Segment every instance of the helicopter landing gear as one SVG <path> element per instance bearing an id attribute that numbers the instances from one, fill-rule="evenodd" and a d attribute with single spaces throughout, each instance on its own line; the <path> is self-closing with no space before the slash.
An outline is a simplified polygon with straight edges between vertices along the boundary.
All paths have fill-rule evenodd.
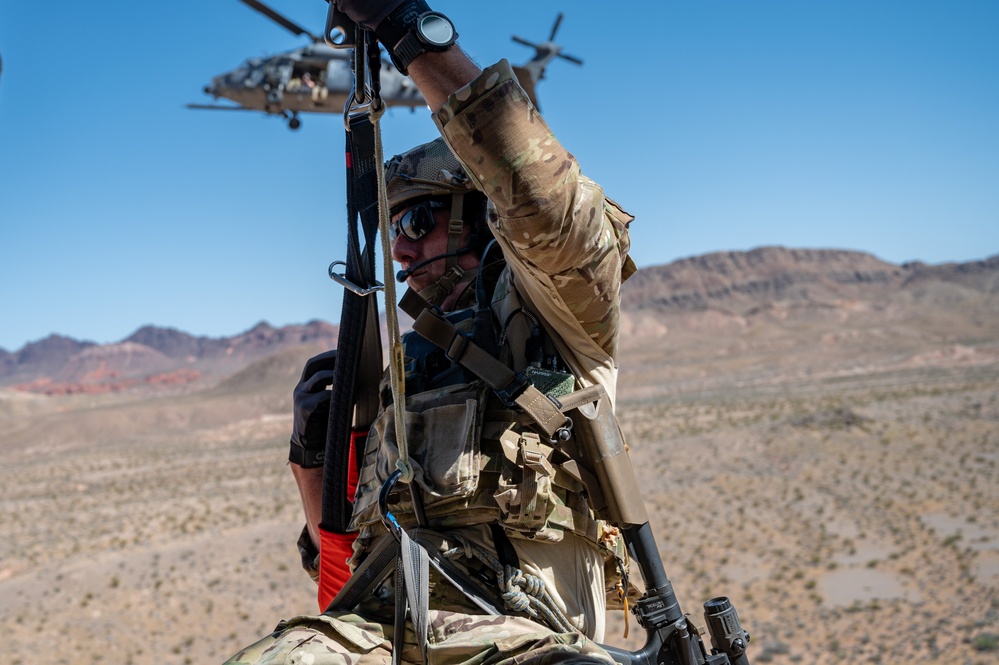
<path id="1" fill-rule="evenodd" d="M 288 122 L 288 126 L 290 130 L 298 130 L 301 126 L 301 121 L 298 117 L 297 112 L 291 112 L 285 111 L 281 114 Z"/>

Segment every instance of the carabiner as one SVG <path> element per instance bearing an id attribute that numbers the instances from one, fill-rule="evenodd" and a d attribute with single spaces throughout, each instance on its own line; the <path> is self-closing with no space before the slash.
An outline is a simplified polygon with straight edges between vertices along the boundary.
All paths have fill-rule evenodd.
<path id="1" fill-rule="evenodd" d="M 337 49 L 347 49 L 354 48 L 356 44 L 356 33 L 357 25 L 344 13 L 340 11 L 335 3 L 328 0 L 329 5 L 324 36 L 325 43 L 331 47 Z M 340 32 L 338 41 L 334 36 L 334 31 Z M 350 36 L 354 37 L 352 40 Z"/>
<path id="2" fill-rule="evenodd" d="M 363 287 L 352 282 L 343 274 L 337 273 L 334 269 L 338 265 L 346 266 L 345 261 L 335 261 L 330 264 L 328 271 L 329 277 L 338 284 L 355 294 L 362 297 L 371 295 L 380 291 L 384 290 L 384 284 L 376 280 L 372 286 L 368 287 Z"/>
<path id="3" fill-rule="evenodd" d="M 400 534 L 403 529 L 395 517 L 388 508 L 388 500 L 392 490 L 402 475 L 401 470 L 395 470 L 388 478 L 380 488 L 378 498 L 378 506 L 382 521 L 386 528 L 393 536 L 397 540 L 401 540 Z"/>

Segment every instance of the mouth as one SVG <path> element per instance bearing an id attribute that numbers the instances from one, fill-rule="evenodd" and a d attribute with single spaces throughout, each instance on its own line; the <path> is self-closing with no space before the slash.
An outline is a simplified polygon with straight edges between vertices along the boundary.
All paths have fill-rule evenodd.
<path id="1" fill-rule="evenodd" d="M 417 269 L 408 275 L 406 282 L 416 281 L 420 279 L 427 274 L 427 267 L 423 267 Z"/>

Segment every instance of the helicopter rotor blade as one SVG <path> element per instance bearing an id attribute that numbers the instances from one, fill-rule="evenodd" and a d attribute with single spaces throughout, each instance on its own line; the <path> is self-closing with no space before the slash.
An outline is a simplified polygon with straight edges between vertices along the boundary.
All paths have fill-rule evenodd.
<path id="1" fill-rule="evenodd" d="M 186 104 L 184 107 L 188 109 L 205 110 L 243 111 L 249 111 L 260 110 L 258 109 L 253 109 L 240 106 L 219 105 L 197 104 Z"/>
<path id="2" fill-rule="evenodd" d="M 264 4 L 258 0 L 242 0 L 240 1 L 264 15 L 291 32 L 297 36 L 306 35 L 315 42 L 319 39 L 308 31 Z"/>
<path id="3" fill-rule="evenodd" d="M 554 24 L 548 41 L 553 42 L 555 38 L 558 29 L 564 17 L 564 14 L 560 12 L 557 16 Z"/>
<path id="4" fill-rule="evenodd" d="M 559 53 L 557 56 L 568 61 L 581 66 L 584 64 L 582 59 L 571 55 Z"/>
<path id="5" fill-rule="evenodd" d="M 537 45 L 523 38 L 514 35 L 511 40 L 519 44 L 533 48 L 537 48 Z"/>

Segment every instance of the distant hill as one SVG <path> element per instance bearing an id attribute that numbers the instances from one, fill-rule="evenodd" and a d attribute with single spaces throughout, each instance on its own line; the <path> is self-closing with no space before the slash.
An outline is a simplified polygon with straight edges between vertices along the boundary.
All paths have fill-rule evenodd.
<path id="1" fill-rule="evenodd" d="M 303 325 L 292 325 L 276 328 L 264 322 L 239 335 L 218 338 L 198 337 L 170 328 L 145 326 L 121 342 L 103 345 L 76 341 L 56 334 L 28 345 L 17 352 L 0 354 L 0 384 L 46 394 L 63 394 L 117 392 L 143 387 L 149 389 L 180 384 L 195 383 L 235 374 L 257 361 L 286 349 L 307 345 L 336 347 L 338 327 L 326 322 L 316 320 Z"/>
<path id="2" fill-rule="evenodd" d="M 761 385 L 785 376 L 787 366 L 816 381 L 855 372 L 906 371 L 925 366 L 989 365 L 999 361 L 999 256 L 973 262 L 930 265 L 918 262 L 896 265 L 862 252 L 766 247 L 744 252 L 723 252 L 688 258 L 638 271 L 622 288 L 621 386 L 644 386 L 653 391 L 668 383 L 676 391 L 700 390 L 733 381 L 733 377 Z"/>
<path id="3" fill-rule="evenodd" d="M 640 270 L 622 289 L 622 304 L 624 309 L 671 311 L 694 311 L 712 309 L 739 314 L 768 302 L 807 304 L 830 303 L 845 299 L 875 300 L 935 282 L 957 285 L 985 295 L 999 294 L 999 255 L 980 261 L 931 265 L 917 262 L 894 265 L 862 252 L 839 250 L 791 249 L 779 247 L 765 247 L 743 252 L 719 252 L 678 260 L 668 264 Z"/>
<path id="4" fill-rule="evenodd" d="M 896 345 L 901 352 L 913 339 L 936 343 L 975 343 L 997 339 L 999 306 L 999 255 L 980 261 L 934 265 L 915 262 L 896 265 L 856 251 L 765 247 L 743 252 L 718 252 L 639 270 L 622 288 L 622 349 L 644 353 L 654 365 L 656 353 L 694 353 L 699 346 L 712 354 L 737 340 L 741 348 L 770 345 L 780 336 L 797 335 L 794 347 L 803 350 L 811 339 L 842 350 Z M 338 328 L 330 323 L 316 321 L 276 328 L 264 322 L 236 336 L 216 338 L 194 336 L 172 328 L 145 326 L 117 344 L 95 345 L 55 334 L 12 353 L 0 350 L 0 385 L 45 394 L 115 392 L 140 388 L 150 390 L 189 384 L 199 387 L 228 379 L 225 386 L 252 380 L 252 375 L 238 375 L 259 361 L 299 345 L 335 348 Z"/>

